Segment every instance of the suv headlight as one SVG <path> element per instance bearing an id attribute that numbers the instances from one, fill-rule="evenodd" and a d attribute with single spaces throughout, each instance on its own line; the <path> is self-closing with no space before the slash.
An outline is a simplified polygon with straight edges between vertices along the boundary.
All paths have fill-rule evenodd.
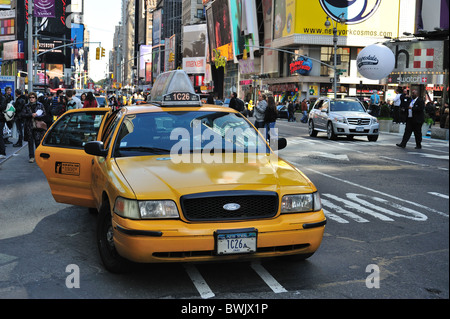
<path id="1" fill-rule="evenodd" d="M 379 121 L 378 118 L 374 117 L 372 117 L 371 120 L 372 124 L 376 124 L 380 122 Z"/>
<path id="2" fill-rule="evenodd" d="M 334 120 L 336 122 L 345 123 L 346 121 L 345 117 L 335 117 Z"/>
<path id="3" fill-rule="evenodd" d="M 287 195 L 283 196 L 281 204 L 281 213 L 297 213 L 317 211 L 321 209 L 321 202 L 319 193 L 317 192 L 311 194 L 301 194 Z"/>
<path id="4" fill-rule="evenodd" d="M 176 205 L 174 201 L 168 200 L 146 201 L 131 200 L 119 197 L 116 200 L 114 208 L 114 212 L 120 216 L 125 218 L 134 219 L 156 219 L 179 218 L 178 210 Z"/>

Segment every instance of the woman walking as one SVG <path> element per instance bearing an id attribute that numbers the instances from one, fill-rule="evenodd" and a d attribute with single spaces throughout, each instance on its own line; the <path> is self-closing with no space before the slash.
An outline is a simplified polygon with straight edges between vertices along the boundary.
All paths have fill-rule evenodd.
<path id="1" fill-rule="evenodd" d="M 24 140 L 28 141 L 29 159 L 30 164 L 35 162 L 34 155 L 35 147 L 38 147 L 45 133 L 47 128 L 44 119 L 46 114 L 44 105 L 37 101 L 37 95 L 35 92 L 31 92 L 28 97 L 29 99 L 29 103 L 25 105 L 21 115 L 24 121 Z"/>
<path id="2" fill-rule="evenodd" d="M 266 133 L 266 138 L 270 144 L 270 140 L 272 137 L 272 140 L 276 140 L 277 136 L 275 128 L 275 125 L 277 117 L 277 111 L 275 101 L 272 95 L 267 98 L 267 107 L 265 111 L 265 117 L 264 117 Z"/>

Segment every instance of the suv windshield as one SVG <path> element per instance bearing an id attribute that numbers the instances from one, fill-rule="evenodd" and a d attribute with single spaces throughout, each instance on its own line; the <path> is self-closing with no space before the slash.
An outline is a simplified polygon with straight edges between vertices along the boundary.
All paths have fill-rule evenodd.
<path id="1" fill-rule="evenodd" d="M 184 111 L 180 112 L 163 112 L 129 115 L 125 117 L 121 126 L 114 150 L 114 157 L 141 156 L 167 154 L 181 154 L 199 152 L 223 153 L 227 152 L 236 153 L 268 153 L 269 151 L 265 142 L 251 125 L 239 114 L 225 112 Z"/>
<path id="2" fill-rule="evenodd" d="M 331 101 L 331 105 L 330 110 L 332 112 L 365 112 L 365 110 L 363 106 L 357 101 L 343 100 L 341 101 Z"/>

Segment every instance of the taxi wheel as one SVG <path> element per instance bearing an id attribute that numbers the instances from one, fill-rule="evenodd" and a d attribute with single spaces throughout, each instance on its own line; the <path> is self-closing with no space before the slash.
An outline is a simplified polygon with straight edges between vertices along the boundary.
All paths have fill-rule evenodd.
<path id="1" fill-rule="evenodd" d="M 118 254 L 115 248 L 114 244 L 113 235 L 113 231 L 110 206 L 108 202 L 103 203 L 99 213 L 98 219 L 97 230 L 97 242 L 99 251 L 102 261 L 104 265 L 107 270 L 113 273 L 123 273 L 128 271 L 129 266 L 129 262 Z"/>

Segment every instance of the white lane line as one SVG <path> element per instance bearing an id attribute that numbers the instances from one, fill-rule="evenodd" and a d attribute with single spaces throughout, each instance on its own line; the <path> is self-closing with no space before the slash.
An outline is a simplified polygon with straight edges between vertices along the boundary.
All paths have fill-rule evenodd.
<path id="1" fill-rule="evenodd" d="M 444 213 L 426 206 L 407 200 L 379 191 L 375 190 L 371 188 L 367 187 L 339 178 L 329 175 L 313 169 L 305 167 L 302 167 L 303 170 L 308 170 L 312 172 L 338 181 L 341 182 L 363 189 L 382 195 L 396 200 L 408 203 L 408 204 L 416 206 L 427 210 L 428 211 L 439 214 L 440 215 L 448 218 L 449 217 L 448 213 Z"/>
<path id="2" fill-rule="evenodd" d="M 447 195 L 442 194 L 435 192 L 428 192 L 428 194 L 429 194 L 440 197 L 445 199 L 449 199 L 449 196 Z"/>
<path id="3" fill-rule="evenodd" d="M 261 262 L 253 262 L 252 261 L 251 266 L 255 271 L 263 280 L 273 291 L 275 293 L 280 293 L 287 292 L 287 290 L 278 283 L 274 278 L 260 263 Z"/>
<path id="4" fill-rule="evenodd" d="M 184 267 L 191 280 L 203 299 L 213 298 L 215 295 L 211 290 L 206 282 L 198 270 L 194 265 L 190 264 L 185 264 Z"/>

